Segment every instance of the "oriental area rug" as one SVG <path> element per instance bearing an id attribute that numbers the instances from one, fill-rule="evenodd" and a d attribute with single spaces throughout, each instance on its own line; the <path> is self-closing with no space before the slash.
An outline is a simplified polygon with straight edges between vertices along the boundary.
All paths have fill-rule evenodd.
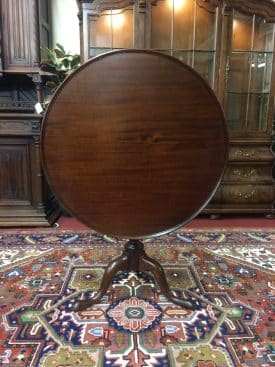
<path id="1" fill-rule="evenodd" d="M 195 298 L 199 308 L 191 312 L 169 302 L 155 285 L 152 275 L 148 273 L 120 272 L 115 276 L 107 294 L 98 304 L 85 311 L 75 312 L 73 306 L 77 300 L 92 297 L 98 289 L 106 263 L 121 254 L 125 241 L 88 231 L 0 232 L 0 366 L 11 367 L 132 367 L 136 366 L 223 367 L 269 367 L 275 365 L 275 230 L 264 229 L 214 230 L 179 229 L 169 234 L 144 241 L 146 253 L 163 265 L 170 287 L 177 296 L 187 295 Z"/>

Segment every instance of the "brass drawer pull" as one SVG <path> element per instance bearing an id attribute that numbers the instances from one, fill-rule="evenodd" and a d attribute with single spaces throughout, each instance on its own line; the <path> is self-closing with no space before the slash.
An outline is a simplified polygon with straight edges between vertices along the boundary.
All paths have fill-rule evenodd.
<path id="1" fill-rule="evenodd" d="M 235 154 L 236 156 L 249 157 L 255 156 L 257 155 L 257 151 L 253 150 L 253 151 L 242 150 L 240 149 L 236 151 Z"/>
<path id="2" fill-rule="evenodd" d="M 246 200 L 250 199 L 254 197 L 256 193 L 256 190 L 251 190 L 253 191 L 246 193 L 248 192 L 236 192 L 235 195 L 236 196 L 239 198 L 246 199 Z"/>
<path id="3" fill-rule="evenodd" d="M 235 169 L 233 172 L 234 175 L 240 177 L 244 178 L 248 178 L 257 176 L 257 171 L 255 169 L 245 170 Z"/>

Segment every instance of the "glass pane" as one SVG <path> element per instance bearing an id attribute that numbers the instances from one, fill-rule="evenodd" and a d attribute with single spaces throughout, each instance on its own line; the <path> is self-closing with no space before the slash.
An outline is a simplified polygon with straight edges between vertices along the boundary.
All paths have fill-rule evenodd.
<path id="1" fill-rule="evenodd" d="M 195 0 L 170 0 L 172 6 L 174 6 L 174 34 L 173 47 L 174 49 L 189 50 L 193 50 L 193 36 L 194 14 L 194 8 Z"/>
<path id="2" fill-rule="evenodd" d="M 247 126 L 248 130 L 262 131 L 266 131 L 267 127 L 268 108 L 269 94 L 265 93 L 267 94 L 251 94 L 249 98 L 249 104 L 248 117 Z"/>
<path id="3" fill-rule="evenodd" d="M 193 52 L 191 51 L 173 51 L 173 56 L 177 58 L 186 64 L 190 66 L 192 66 L 193 62 Z"/>
<path id="4" fill-rule="evenodd" d="M 155 50 L 157 51 L 167 55 L 171 55 L 171 51 L 169 50 Z"/>
<path id="5" fill-rule="evenodd" d="M 229 93 L 228 92 L 227 110 L 226 114 L 228 126 L 230 131 L 240 131 L 244 130 L 245 126 L 246 113 L 247 101 L 247 94 Z"/>
<path id="6" fill-rule="evenodd" d="M 171 49 L 171 40 L 172 18 L 172 7 L 169 0 L 159 0 L 156 5 L 152 5 L 151 33 L 151 48 L 156 49 Z"/>
<path id="7" fill-rule="evenodd" d="M 124 10 L 113 10 L 111 18 L 111 24 L 113 32 L 113 43 L 112 48 L 133 48 L 133 13 L 132 9 L 126 9 Z"/>
<path id="8" fill-rule="evenodd" d="M 240 92 L 248 92 L 249 84 L 249 74 L 250 64 L 251 60 L 250 53 L 233 53 L 231 56 L 230 61 L 228 77 L 228 87 L 229 91 Z"/>
<path id="9" fill-rule="evenodd" d="M 121 9 L 119 10 L 107 10 L 101 13 L 99 17 L 90 18 L 90 48 L 133 48 L 133 13 L 132 9 Z"/>
<path id="10" fill-rule="evenodd" d="M 103 53 L 108 52 L 112 50 L 111 48 L 90 48 L 89 53 L 89 58 L 96 56 Z"/>
<path id="11" fill-rule="evenodd" d="M 215 25 L 216 16 L 215 13 L 211 13 L 201 7 L 197 5 L 196 8 L 196 21 L 195 44 L 195 50 L 203 50 L 207 51 L 215 49 L 215 40 L 216 36 Z"/>
<path id="12" fill-rule="evenodd" d="M 195 52 L 194 55 L 194 69 L 212 86 L 213 82 L 214 62 L 215 52 Z"/>
<path id="13" fill-rule="evenodd" d="M 252 38 L 253 21 L 253 17 L 239 13 L 235 11 L 234 12 L 233 26 L 232 39 L 232 50 L 239 51 L 251 50 Z"/>
<path id="14" fill-rule="evenodd" d="M 254 53 L 252 58 L 251 81 L 251 86 L 250 91 L 253 92 L 261 92 L 266 93 L 270 91 L 271 84 L 272 62 L 272 54 L 262 53 Z"/>
<path id="15" fill-rule="evenodd" d="M 255 18 L 254 39 L 253 50 L 258 51 L 273 51 L 274 33 L 274 24 L 270 23 L 266 23 L 262 18 L 256 17 Z"/>
<path id="16" fill-rule="evenodd" d="M 90 18 L 90 47 L 107 47 L 111 48 L 112 46 L 112 36 L 111 29 L 110 14 L 109 16 L 110 11 L 105 11 L 97 18 Z"/>

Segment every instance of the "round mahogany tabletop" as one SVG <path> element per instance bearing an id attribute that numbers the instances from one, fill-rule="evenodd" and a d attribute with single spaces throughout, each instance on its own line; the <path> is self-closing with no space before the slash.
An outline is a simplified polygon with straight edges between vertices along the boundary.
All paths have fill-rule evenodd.
<path id="1" fill-rule="evenodd" d="M 227 159 L 228 139 L 224 115 L 219 103 L 210 87 L 195 71 L 175 58 L 156 52 L 144 50 L 122 50 L 101 55 L 88 61 L 68 77 L 57 90 L 45 114 L 42 129 L 41 155 L 45 174 L 54 193 L 63 206 L 74 216 L 91 228 L 99 232 L 124 238 L 142 238 L 167 233 L 190 220 L 199 213 L 213 195 L 220 182 Z"/>

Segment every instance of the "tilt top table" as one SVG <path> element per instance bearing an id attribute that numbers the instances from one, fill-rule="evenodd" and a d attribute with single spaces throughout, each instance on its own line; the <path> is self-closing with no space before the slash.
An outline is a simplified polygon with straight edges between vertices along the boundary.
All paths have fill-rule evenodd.
<path id="1" fill-rule="evenodd" d="M 189 221 L 199 213 L 212 197 L 221 179 L 227 158 L 228 137 L 223 112 L 212 90 L 196 72 L 175 58 L 157 52 L 142 50 L 122 50 L 104 54 L 90 60 L 69 76 L 58 89 L 53 97 L 44 117 L 42 131 L 42 161 L 48 181 L 57 198 L 70 213 L 91 228 L 101 233 L 129 239 L 121 256 L 113 260 L 106 268 L 99 291 L 93 299 L 78 301 L 78 309 L 84 309 L 96 303 L 106 293 L 114 275 L 120 270 L 151 271 L 163 294 L 173 302 L 187 308 L 195 308 L 194 300 L 175 297 L 168 286 L 162 266 L 156 261 L 146 255 L 141 239 L 168 233 Z"/>

